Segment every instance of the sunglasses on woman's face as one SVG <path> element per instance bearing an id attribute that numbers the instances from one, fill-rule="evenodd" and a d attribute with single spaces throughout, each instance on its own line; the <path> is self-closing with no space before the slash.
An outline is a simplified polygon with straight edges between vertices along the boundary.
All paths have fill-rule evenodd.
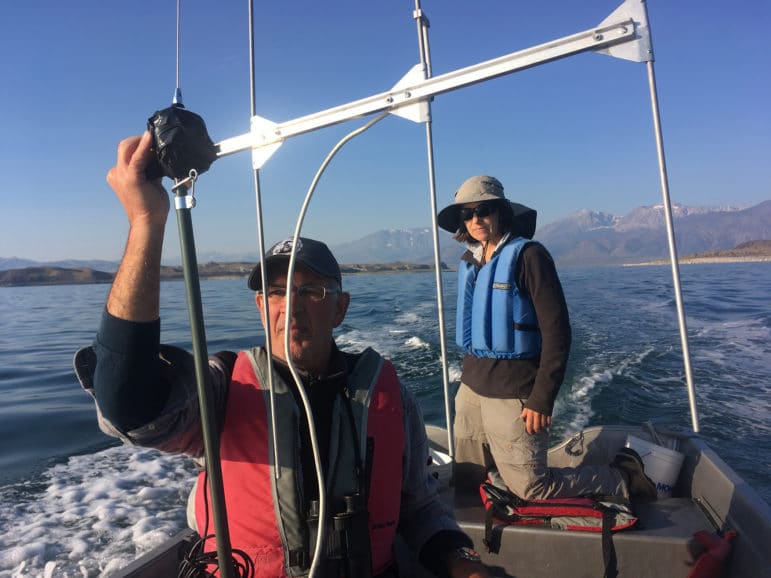
<path id="1" fill-rule="evenodd" d="M 472 219 L 475 214 L 480 219 L 490 215 L 497 211 L 497 206 L 493 203 L 483 203 L 474 208 L 461 208 L 460 215 L 463 221 L 467 221 Z"/>

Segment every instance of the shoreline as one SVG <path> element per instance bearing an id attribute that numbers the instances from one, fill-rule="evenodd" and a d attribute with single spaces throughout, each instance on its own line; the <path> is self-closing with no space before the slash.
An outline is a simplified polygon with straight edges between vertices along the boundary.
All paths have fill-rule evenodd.
<path id="1" fill-rule="evenodd" d="M 763 255 L 758 256 L 708 257 L 680 257 L 677 262 L 681 265 L 714 264 L 743 263 L 748 262 L 771 262 L 771 256 Z M 625 267 L 651 266 L 664 265 L 668 265 L 672 261 L 663 259 L 659 260 L 637 263 L 626 263 L 621 266 Z"/>
<path id="2" fill-rule="evenodd" d="M 0 272 L 0 288 L 7 287 L 100 284 L 110 284 L 114 279 L 114 274 L 85 268 L 73 269 L 54 267 L 33 267 Z M 405 273 L 425 273 L 434 272 L 434 265 L 403 263 L 389 263 L 385 264 L 341 264 L 342 275 Z M 245 269 L 244 263 L 208 263 L 199 267 L 199 280 L 231 279 L 246 278 L 251 268 Z M 771 262 L 771 255 L 726 255 L 724 256 L 690 256 L 680 257 L 678 261 L 680 265 L 720 264 L 760 262 Z M 183 281 L 184 277 L 181 266 L 162 266 L 161 281 Z M 671 264 L 668 258 L 645 262 L 608 264 L 607 266 L 634 267 L 659 266 Z M 456 270 L 443 263 L 442 272 L 451 272 Z"/>
<path id="3" fill-rule="evenodd" d="M 115 274 L 88 268 L 67 268 L 43 266 L 0 271 L 0 287 L 27 287 L 69 285 L 111 284 L 114 280 Z M 339 266 L 343 275 L 356 274 L 425 273 L 434 272 L 433 265 L 397 262 L 380 264 L 347 264 Z M 207 263 L 198 267 L 199 281 L 226 279 L 246 279 L 251 271 L 252 265 L 238 262 L 227 262 L 223 263 Z M 181 266 L 165 266 L 161 267 L 160 281 L 164 282 L 184 280 L 184 273 Z M 445 265 L 442 262 L 442 271 L 453 271 Z"/>

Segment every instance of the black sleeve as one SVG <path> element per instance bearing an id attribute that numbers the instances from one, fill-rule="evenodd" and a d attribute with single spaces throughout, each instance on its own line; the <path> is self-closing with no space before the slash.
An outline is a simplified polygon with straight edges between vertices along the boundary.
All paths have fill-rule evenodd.
<path id="1" fill-rule="evenodd" d="M 169 394 L 169 384 L 161 380 L 158 360 L 160 341 L 160 320 L 149 322 L 132 322 L 113 317 L 105 309 L 94 345 L 97 360 L 94 375 L 94 392 L 102 414 L 117 427 L 126 430 L 134 429 L 152 421 L 161 413 Z"/>
<path id="2" fill-rule="evenodd" d="M 547 415 L 551 415 L 556 397 L 564 378 L 571 344 L 571 329 L 568 310 L 563 291 L 552 257 L 542 245 L 536 242 L 526 245 L 521 254 L 517 278 L 520 288 L 528 293 L 534 306 L 542 339 L 542 349 L 537 373 L 532 391 L 526 403 L 527 408 Z"/>

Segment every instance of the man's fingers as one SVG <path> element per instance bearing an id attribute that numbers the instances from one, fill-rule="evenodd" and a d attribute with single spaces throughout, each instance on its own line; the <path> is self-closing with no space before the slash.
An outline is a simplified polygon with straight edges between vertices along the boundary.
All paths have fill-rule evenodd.
<path id="1" fill-rule="evenodd" d="M 148 161 L 152 155 L 152 134 L 146 130 L 137 143 L 130 160 L 130 164 L 133 169 L 138 172 L 143 172 L 146 166 Z"/>
<path id="2" fill-rule="evenodd" d="M 134 136 L 125 139 L 119 143 L 117 153 L 117 164 L 118 166 L 130 164 L 133 156 L 140 142 L 143 137 L 138 136 Z"/>
<path id="3" fill-rule="evenodd" d="M 123 140 L 118 146 L 116 167 L 119 171 L 122 166 L 135 174 L 139 174 L 143 172 L 148 161 L 152 155 L 152 136 L 147 130 L 143 135 L 130 137 Z"/>

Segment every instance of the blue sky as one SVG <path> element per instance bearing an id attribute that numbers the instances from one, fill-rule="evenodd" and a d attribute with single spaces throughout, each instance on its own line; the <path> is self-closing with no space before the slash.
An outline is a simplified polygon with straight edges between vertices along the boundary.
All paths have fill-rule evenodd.
<path id="1" fill-rule="evenodd" d="M 142 131 L 148 115 L 169 105 L 175 85 L 175 0 L 80 0 L 76 2 L 11 2 L 0 8 L 0 115 L 4 136 L 0 141 L 0 256 L 38 259 L 120 259 L 128 226 L 123 211 L 105 181 L 119 139 Z M 584 208 L 619 214 L 661 201 L 645 66 L 597 54 L 584 54 L 437 97 L 432 106 L 438 206 L 448 205 L 456 188 L 468 175 L 492 173 L 504 183 L 508 196 L 538 209 L 542 225 Z M 682 204 L 750 206 L 771 198 L 771 35 L 771 3 L 765 0 L 722 2 L 648 0 L 672 199 Z M 389 89 L 418 61 L 413 0 L 255 2 L 257 114 L 280 123 Z M 324 175 L 310 208 L 303 233 L 333 243 L 352 241 L 378 229 L 430 226 L 424 127 L 392 116 L 346 146 Z M 432 23 L 429 33 L 434 75 L 595 27 L 621 3 L 613 0 L 498 0 L 423 0 L 422 7 Z M 203 116 L 215 142 L 249 131 L 249 97 L 246 2 L 183 1 L 181 84 L 186 107 Z M 255 203 L 248 152 L 218 160 L 199 181 L 193 218 L 199 254 L 241 255 L 256 252 Z M 292 232 L 299 206 L 320 163 L 336 142 L 363 121 L 355 121 L 286 142 L 260 172 L 268 244 Z M 167 230 L 166 255 L 172 259 L 179 254 L 173 213 Z"/>

